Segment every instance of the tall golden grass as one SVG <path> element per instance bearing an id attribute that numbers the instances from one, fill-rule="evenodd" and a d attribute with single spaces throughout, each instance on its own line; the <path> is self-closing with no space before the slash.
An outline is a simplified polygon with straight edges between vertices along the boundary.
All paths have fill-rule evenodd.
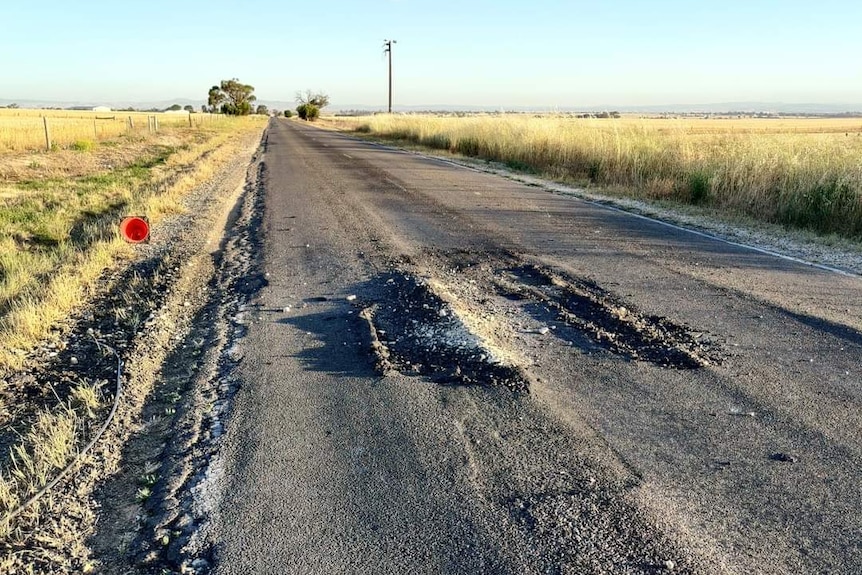
<path id="1" fill-rule="evenodd" d="M 516 169 L 531 171 L 562 180 L 626 188 L 632 195 L 705 205 L 778 224 L 862 240 L 862 119 L 708 119 L 687 120 L 630 118 L 614 119 L 578 119 L 569 117 L 510 115 L 456 117 L 379 115 L 381 116 L 337 119 L 339 124 L 360 133 L 504 163 Z"/>
<path id="2" fill-rule="evenodd" d="M 43 117 L 48 119 L 50 138 L 53 145 L 59 147 L 67 147 L 86 142 L 96 142 L 113 139 L 124 134 L 138 134 L 148 132 L 148 116 L 156 116 L 160 127 L 199 127 L 208 123 L 222 121 L 225 116 L 206 114 L 123 112 L 118 111 L 104 112 L 60 110 L 0 109 L 0 153 L 8 151 L 40 150 L 46 148 L 46 143 Z"/>

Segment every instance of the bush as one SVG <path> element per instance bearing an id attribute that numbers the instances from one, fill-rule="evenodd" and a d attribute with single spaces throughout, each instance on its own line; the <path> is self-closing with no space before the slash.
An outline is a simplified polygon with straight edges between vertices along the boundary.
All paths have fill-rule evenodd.
<path id="1" fill-rule="evenodd" d="M 243 101 L 238 104 L 226 103 L 222 105 L 222 113 L 226 115 L 231 115 L 244 116 L 252 113 L 252 107 L 250 103 L 246 101 Z"/>
<path id="2" fill-rule="evenodd" d="M 711 186 L 710 182 L 710 178 L 708 174 L 701 172 L 695 172 L 688 175 L 690 196 L 690 202 L 696 205 L 705 203 L 709 198 Z"/>
<path id="3" fill-rule="evenodd" d="M 319 117 L 320 109 L 319 107 L 312 104 L 305 103 L 297 107 L 297 112 L 300 118 L 307 121 L 313 121 Z"/>
<path id="4" fill-rule="evenodd" d="M 92 150 L 95 145 L 93 141 L 87 140 L 78 140 L 71 144 L 71 149 L 81 152 L 88 152 Z"/>
<path id="5" fill-rule="evenodd" d="M 291 110 L 284 110 L 284 112 L 283 113 L 286 118 L 292 118 L 294 114 L 293 113 Z"/>

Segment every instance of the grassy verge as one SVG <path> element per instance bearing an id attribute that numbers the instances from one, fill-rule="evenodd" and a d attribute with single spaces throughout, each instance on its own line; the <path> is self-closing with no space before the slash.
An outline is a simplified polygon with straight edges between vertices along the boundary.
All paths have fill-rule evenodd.
<path id="1" fill-rule="evenodd" d="M 118 291 L 99 314 L 116 317 L 114 331 L 135 334 L 141 326 L 125 313 L 151 304 L 152 293 L 136 282 L 154 282 L 177 264 L 161 260 L 151 277 L 142 278 L 130 267 L 119 285 L 102 285 L 106 270 L 140 262 L 132 261 L 135 250 L 118 238 L 117 224 L 122 213 L 147 213 L 157 235 L 161 218 L 183 210 L 182 200 L 189 191 L 211 178 L 226 162 L 245 150 L 266 125 L 264 117 L 222 121 L 208 129 L 166 129 L 148 138 L 125 138 L 107 144 L 101 143 L 85 151 L 67 150 L 33 154 L 31 159 L 10 153 L 0 159 L 12 158 L 16 167 L 0 174 L 0 294 L 0 386 L 5 386 L 19 367 L 40 368 L 26 359 L 28 350 L 62 327 L 64 318 L 82 304 L 107 291 Z M 126 382 L 117 418 L 95 450 L 76 469 L 75 482 L 68 482 L 63 490 L 52 490 L 10 522 L 7 515 L 56 477 L 105 420 L 113 400 L 114 382 L 96 376 L 70 380 L 62 365 L 39 372 L 49 391 L 34 398 L 14 386 L 0 387 L 0 397 L 10 404 L 0 404 L 4 458 L 0 466 L 0 572 L 43 572 L 40 567 L 51 566 L 50 572 L 90 572 L 93 568 L 85 541 L 96 518 L 90 500 L 94 483 L 119 464 L 118 442 L 129 433 L 141 401 L 150 393 Z M 104 372 L 103 362 L 92 354 L 84 356 L 94 373 Z M 165 348 L 174 331 L 165 328 L 162 344 Z M 187 289 L 181 296 L 187 306 L 190 296 Z"/>
<path id="2" fill-rule="evenodd" d="M 340 118 L 329 122 L 356 133 L 507 164 L 511 168 L 575 184 L 611 187 L 632 197 L 700 206 L 790 228 L 836 235 L 858 241 L 862 236 L 862 120 L 798 120 L 773 123 L 769 120 L 728 120 L 690 121 L 628 119 L 616 120 L 577 119 L 561 117 L 499 116 L 464 117 L 402 116 L 377 116 L 360 118 Z"/>
<path id="3" fill-rule="evenodd" d="M 214 168 L 232 153 L 227 144 L 238 135 L 250 130 L 261 130 L 265 121 L 262 117 L 220 121 L 199 130 L 168 129 L 143 141 L 136 137 L 81 151 L 65 151 L 61 154 L 39 154 L 23 169 L 7 175 L 0 183 L 0 375 L 7 370 L 20 368 L 28 349 L 49 335 L 50 330 L 91 293 L 99 274 L 133 251 L 119 239 L 116 223 L 122 214 L 146 214 L 155 225 L 165 215 L 181 210 L 178 200 L 189 190 L 212 175 Z M 69 154 L 83 156 L 80 162 L 92 168 L 64 178 L 63 167 L 76 163 L 68 158 Z M 116 155 L 125 145 L 132 149 L 131 156 Z M 105 169 L 99 158 L 109 158 L 111 168 Z"/>

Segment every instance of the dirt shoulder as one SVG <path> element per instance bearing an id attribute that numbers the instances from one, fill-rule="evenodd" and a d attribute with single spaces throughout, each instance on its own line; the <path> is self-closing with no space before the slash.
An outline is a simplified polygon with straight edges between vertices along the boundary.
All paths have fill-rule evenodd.
<path id="1" fill-rule="evenodd" d="M 193 323 L 221 296 L 214 281 L 234 226 L 243 210 L 243 200 L 253 195 L 255 159 L 265 145 L 258 129 L 228 138 L 215 154 L 224 155 L 202 184 L 183 190 L 182 211 L 153 225 L 151 243 L 136 246 L 133 257 L 101 275 L 94 297 L 64 322 L 62 337 L 35 349 L 26 359 L 25 367 L 7 376 L 7 393 L 48 388 L 56 391 L 37 403 L 40 409 L 78 408 L 63 392 L 75 381 L 91 381 L 101 405 L 83 424 L 85 437 L 104 422 L 114 401 L 117 381 L 122 385 L 115 413 L 102 437 L 88 454 L 78 459 L 63 481 L 5 525 L 8 534 L 0 545 L 0 566 L 4 572 L 69 573 L 91 572 L 116 563 L 130 532 L 137 532 L 146 513 L 142 507 L 156 489 L 161 472 L 153 467 L 167 438 L 162 434 L 182 412 L 178 403 L 184 382 L 200 369 L 211 335 L 198 332 L 187 342 Z M 183 356 L 183 378 L 167 372 L 167 360 L 179 353 Z M 145 447 L 135 445 L 134 439 L 146 436 Z M 114 350 L 122 361 L 119 376 Z M 50 472 L 55 475 L 61 469 L 60 461 Z M 5 470 L 14 474 L 14 459 Z M 182 188 L 182 177 L 172 182 Z"/>

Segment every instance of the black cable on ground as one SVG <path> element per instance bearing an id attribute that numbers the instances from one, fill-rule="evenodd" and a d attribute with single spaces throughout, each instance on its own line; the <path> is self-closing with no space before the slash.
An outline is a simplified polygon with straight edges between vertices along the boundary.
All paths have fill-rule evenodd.
<path id="1" fill-rule="evenodd" d="M 116 350 L 93 337 L 94 341 L 99 349 L 103 348 L 114 354 L 117 360 L 116 381 L 116 391 L 113 405 L 105 421 L 94 436 L 88 443 L 56 477 L 33 495 L 26 501 L 14 510 L 4 516 L 1 522 L 9 522 L 21 513 L 54 487 L 71 471 L 96 443 L 104 433 L 116 414 L 122 390 L 122 372 L 123 362 Z"/>

